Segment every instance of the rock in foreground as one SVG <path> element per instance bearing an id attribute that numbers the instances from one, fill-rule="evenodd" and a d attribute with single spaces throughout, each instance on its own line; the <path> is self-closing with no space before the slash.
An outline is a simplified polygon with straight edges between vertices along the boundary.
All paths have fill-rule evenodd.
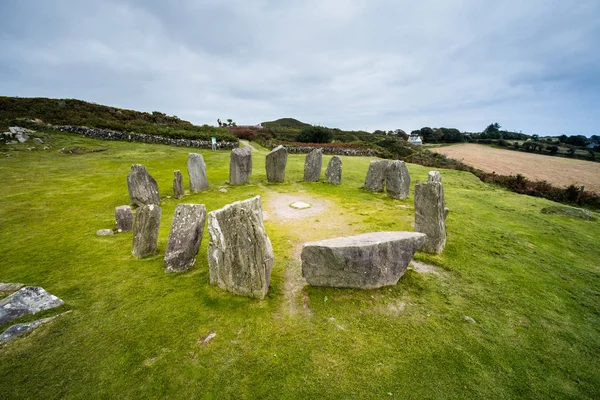
<path id="1" fill-rule="evenodd" d="M 594 221 L 597 219 L 594 214 L 587 210 L 580 208 L 571 207 L 565 206 L 552 206 L 541 209 L 542 214 L 563 216 L 571 218 L 581 219 L 585 220 Z"/>
<path id="2" fill-rule="evenodd" d="M 266 163 L 265 163 L 267 178 L 268 182 L 284 182 L 285 178 L 286 167 L 287 161 L 287 150 L 283 146 L 279 145 L 266 155 Z"/>
<path id="3" fill-rule="evenodd" d="M 375 160 L 370 162 L 367 174 L 363 188 L 370 191 L 375 192 L 382 192 L 384 189 L 385 179 L 385 175 L 388 164 L 388 160 Z"/>
<path id="4" fill-rule="evenodd" d="M 40 326 L 52 321 L 56 318 L 62 314 L 58 315 L 31 322 L 25 323 L 16 324 L 10 327 L 0 335 L 0 344 L 3 344 L 32 331 Z"/>
<path id="5" fill-rule="evenodd" d="M 371 289 L 389 285 L 395 285 L 404 273 L 414 254 L 425 241 L 425 234 L 413 232 L 375 232 L 354 236 L 337 238 L 308 243 L 304 244 L 301 255 L 302 261 L 302 274 L 310 285 L 316 286 L 339 287 Z"/>
<path id="6" fill-rule="evenodd" d="M 184 191 L 183 178 L 182 174 L 180 170 L 175 170 L 174 173 L 173 187 L 174 195 L 175 199 L 179 199 L 183 197 L 184 195 Z"/>
<path id="7" fill-rule="evenodd" d="M 233 203 L 208 214 L 208 230 L 210 237 L 208 248 L 208 259 L 210 278 L 210 283 L 237 294 L 252 297 L 263 298 L 267 295 L 274 258 L 272 246 L 264 228 L 260 195 L 250 199 Z"/>
<path id="8" fill-rule="evenodd" d="M 133 232 L 133 244 L 132 253 L 138 258 L 144 258 L 155 254 L 157 250 L 160 222 L 162 211 L 160 207 L 156 205 L 148 205 L 137 209 Z"/>
<path id="9" fill-rule="evenodd" d="M 62 300 L 55 296 L 49 293 L 41 287 L 30 286 L 26 286 L 0 301 L 0 326 L 24 315 L 30 314 L 34 314 L 41 311 L 58 307 L 64 304 Z"/>
<path id="10" fill-rule="evenodd" d="M 140 164 L 134 164 L 131 168 L 131 172 L 128 174 L 127 179 L 130 199 L 132 203 L 138 206 L 141 206 L 149 204 L 160 204 L 160 197 L 157 183 L 153 177 L 149 174 L 144 165 Z"/>
<path id="11" fill-rule="evenodd" d="M 247 184 L 250 182 L 250 178 L 252 171 L 252 158 L 250 148 L 235 148 L 230 155 L 230 164 L 229 183 L 232 185 L 238 185 Z"/>
<path id="12" fill-rule="evenodd" d="M 176 208 L 173 219 L 167 247 L 164 259 L 166 272 L 185 272 L 195 264 L 196 258 L 202 239 L 204 231 L 204 225 L 206 218 L 206 210 L 204 205 L 200 204 L 179 204 Z"/>

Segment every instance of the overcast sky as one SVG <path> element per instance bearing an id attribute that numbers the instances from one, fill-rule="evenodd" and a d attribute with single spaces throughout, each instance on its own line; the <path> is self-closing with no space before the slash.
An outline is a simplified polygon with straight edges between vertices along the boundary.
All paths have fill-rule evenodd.
<path id="1" fill-rule="evenodd" d="M 533 134 L 600 134 L 600 0 L 442 0 L 430 1 L 356 0 L 186 0 L 174 1 L 152 0 L 54 0 L 0 0 L 0 95 L 28 97 L 74 98 L 118 107 L 146 111 L 158 110 L 200 124 L 216 124 L 216 119 L 232 118 L 239 124 L 251 124 L 283 117 L 294 117 L 309 123 L 348 129 L 402 129 L 409 131 L 425 126 L 455 127 L 465 131 L 481 131 L 491 122 L 498 122 L 505 128 Z"/>

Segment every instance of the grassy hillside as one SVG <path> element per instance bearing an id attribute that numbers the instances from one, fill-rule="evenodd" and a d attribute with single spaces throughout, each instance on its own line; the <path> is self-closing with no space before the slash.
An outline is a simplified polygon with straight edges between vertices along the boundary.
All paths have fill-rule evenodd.
<path id="1" fill-rule="evenodd" d="M 211 136 L 215 136 L 221 141 L 236 141 L 235 137 L 229 134 L 226 129 L 217 128 L 206 125 L 202 126 L 196 126 L 175 116 L 170 116 L 157 111 L 149 113 L 123 109 L 91 103 L 73 99 L 22 98 L 0 96 L 0 130 L 5 129 L 10 125 L 17 124 L 23 126 L 28 125 L 27 120 L 40 120 L 47 124 L 58 125 L 72 125 L 114 130 L 126 132 L 133 132 L 177 138 L 191 138 L 208 140 Z"/>
<path id="2" fill-rule="evenodd" d="M 372 290 L 312 288 L 299 283 L 299 249 L 304 241 L 382 230 L 412 230 L 414 215 L 412 197 L 404 202 L 360 190 L 370 159 L 345 157 L 342 186 L 301 182 L 304 156 L 290 154 L 285 184 L 266 184 L 263 150 L 253 153 L 254 170 L 250 186 L 227 187 L 229 153 L 204 151 L 211 188 L 207 192 L 189 195 L 178 201 L 171 198 L 173 169 L 185 170 L 188 149 L 167 146 L 97 141 L 53 131 L 49 136 L 53 150 L 71 146 L 100 151 L 74 155 L 53 151 L 11 150 L 12 157 L 0 157 L 0 281 L 41 285 L 67 302 L 64 308 L 74 310 L 28 336 L 0 347 L 0 397 L 14 399 L 113 398 L 128 399 L 151 398 L 295 398 L 416 398 L 470 399 L 561 398 L 588 399 L 600 397 L 600 252 L 600 223 L 541 214 L 540 210 L 555 203 L 502 190 L 486 184 L 467 172 L 442 170 L 448 208 L 448 244 L 442 256 L 417 255 L 418 261 L 436 266 L 433 274 L 408 270 L 396 286 Z M 257 194 L 262 196 L 266 217 L 265 224 L 276 254 L 269 296 L 263 301 L 239 297 L 209 285 L 207 259 L 208 233 L 204 237 L 195 268 L 184 274 L 164 274 L 163 258 L 174 208 L 179 203 L 204 203 L 209 211 Z M 114 207 L 128 203 L 126 176 L 132 163 L 144 163 L 160 185 L 163 211 L 158 255 L 141 261 L 131 255 L 132 233 L 96 238 L 95 230 L 112 227 Z M 283 219 L 278 212 L 292 197 L 320 206 L 323 212 L 301 219 Z M 426 180 L 429 168 L 409 164 L 412 181 Z M 213 331 L 217 336 L 207 344 L 202 340 Z"/>
<path id="3" fill-rule="evenodd" d="M 270 128 L 278 128 L 276 127 L 285 128 L 299 129 L 310 126 L 310 124 L 302 122 L 293 118 L 281 118 L 276 120 L 263 122 L 261 123 L 263 127 Z"/>

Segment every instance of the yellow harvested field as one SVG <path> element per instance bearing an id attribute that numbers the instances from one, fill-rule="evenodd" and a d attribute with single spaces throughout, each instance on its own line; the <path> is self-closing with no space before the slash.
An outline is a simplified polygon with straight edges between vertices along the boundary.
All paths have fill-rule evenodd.
<path id="1" fill-rule="evenodd" d="M 585 190 L 600 193 L 600 163 L 587 161 L 507 150 L 476 144 L 459 144 L 455 145 L 431 149 L 432 151 L 440 153 L 469 165 L 487 172 L 493 172 L 503 175 L 515 175 L 519 173 L 532 180 L 545 180 L 558 187 L 567 186 L 572 184 L 585 186 Z"/>

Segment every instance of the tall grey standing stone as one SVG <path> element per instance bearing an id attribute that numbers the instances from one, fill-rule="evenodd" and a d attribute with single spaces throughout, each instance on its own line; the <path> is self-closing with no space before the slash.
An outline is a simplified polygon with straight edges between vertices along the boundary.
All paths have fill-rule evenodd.
<path id="1" fill-rule="evenodd" d="M 442 178 L 441 174 L 437 171 L 430 171 L 428 174 L 428 182 L 435 182 L 442 183 Z"/>
<path id="2" fill-rule="evenodd" d="M 321 172 L 322 164 L 322 149 L 314 149 L 306 156 L 304 168 L 304 181 L 309 182 L 314 182 L 319 181 Z"/>
<path id="3" fill-rule="evenodd" d="M 118 232 L 130 232 L 133 228 L 134 220 L 134 216 L 131 207 L 127 205 L 123 205 L 115 208 L 115 214 L 116 228 Z"/>
<path id="4" fill-rule="evenodd" d="M 230 185 L 240 185 L 249 183 L 252 170 L 252 158 L 250 148 L 237 148 L 232 151 L 230 157 L 230 166 L 229 181 Z"/>
<path id="5" fill-rule="evenodd" d="M 158 186 L 154 178 L 149 174 L 144 165 L 140 164 L 134 164 L 131 168 L 131 172 L 128 174 L 127 179 L 130 199 L 132 203 L 138 206 L 141 206 L 149 204 L 160 204 L 160 198 Z"/>
<path id="6" fill-rule="evenodd" d="M 202 191 L 208 189 L 209 187 L 208 181 L 206 173 L 206 165 L 203 158 L 202 154 L 192 153 L 188 153 L 188 159 L 187 166 L 190 182 L 190 191 Z"/>
<path id="7" fill-rule="evenodd" d="M 385 183 L 387 195 L 392 198 L 402 200 L 406 199 L 409 195 L 410 185 L 410 175 L 405 163 L 403 161 L 396 160 L 389 162 L 385 172 Z"/>
<path id="8" fill-rule="evenodd" d="M 425 234 L 413 232 L 373 232 L 354 236 L 337 238 L 308 243 L 304 244 L 301 255 L 302 263 L 302 274 L 310 285 L 316 286 L 339 287 L 370 289 L 396 284 L 405 271 L 414 254 L 425 240 Z"/>
<path id="9" fill-rule="evenodd" d="M 339 156 L 335 155 L 331 159 L 328 164 L 325 174 L 327 181 L 331 184 L 339 185 L 341 183 L 342 173 L 342 161 Z"/>
<path id="10" fill-rule="evenodd" d="M 157 251 L 160 222 L 162 211 L 158 205 L 151 204 L 141 207 L 136 211 L 136 215 L 133 232 L 133 244 L 132 253 L 138 258 L 142 258 L 154 255 Z"/>
<path id="11" fill-rule="evenodd" d="M 173 187 L 174 195 L 175 198 L 178 199 L 182 198 L 184 195 L 183 177 L 180 170 L 175 170 L 174 173 Z"/>
<path id="12" fill-rule="evenodd" d="M 429 182 L 425 183 L 416 183 L 415 188 L 414 204 L 415 210 L 415 231 L 425 233 L 427 237 L 423 245 L 422 250 L 429 253 L 438 254 L 442 252 L 445 246 L 446 240 L 446 234 L 445 217 L 446 217 L 443 185 L 438 182 Z"/>
<path id="13" fill-rule="evenodd" d="M 185 272 L 195 264 L 196 258 L 203 236 L 206 217 L 206 209 L 204 205 L 200 204 L 179 204 L 176 208 L 173 219 L 170 233 L 164 259 L 166 272 Z"/>
<path id="14" fill-rule="evenodd" d="M 384 189 L 386 171 L 388 164 L 388 160 L 375 160 L 370 162 L 367 174 L 363 188 L 370 191 L 375 192 L 382 192 Z"/>
<path id="15" fill-rule="evenodd" d="M 272 246 L 264 228 L 261 201 L 260 195 L 247 200 L 235 202 L 208 214 L 208 229 L 210 240 L 208 247 L 208 259 L 210 278 L 210 283 L 237 294 L 252 297 L 263 298 L 267 295 L 274 258 Z"/>
<path id="16" fill-rule="evenodd" d="M 267 178 L 268 182 L 284 182 L 285 178 L 286 167 L 288 154 L 286 149 L 283 146 L 279 145 L 266 155 L 266 163 L 265 163 Z"/>
<path id="17" fill-rule="evenodd" d="M 30 314 L 34 314 L 41 311 L 58 307 L 64 304 L 61 299 L 49 293 L 41 287 L 30 286 L 26 286 L 0 301 L 0 326 L 24 315 Z"/>

